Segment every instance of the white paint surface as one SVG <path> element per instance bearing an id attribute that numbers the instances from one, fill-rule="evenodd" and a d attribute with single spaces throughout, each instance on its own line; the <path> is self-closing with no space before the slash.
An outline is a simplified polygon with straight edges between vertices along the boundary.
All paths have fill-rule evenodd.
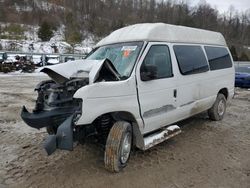
<path id="1" fill-rule="evenodd" d="M 210 44 L 226 46 L 226 43 L 224 38 L 220 33 L 211 31 L 193 28 L 183 26 L 179 26 L 161 23 L 145 23 L 141 24 L 137 24 L 129 26 L 116 30 L 106 37 L 99 42 L 98 42 L 96 46 L 100 46 L 115 43 L 121 42 L 142 41 L 152 41 L 173 42 L 178 42 L 197 43 Z"/>
<path id="2" fill-rule="evenodd" d="M 182 75 L 179 69 L 177 60 L 173 49 L 173 45 L 181 44 L 196 45 L 200 45 L 204 52 L 204 45 L 209 45 L 204 42 L 218 43 L 217 46 L 226 45 L 225 41 L 222 35 L 217 33 L 206 31 L 189 29 L 182 27 L 177 29 L 175 25 L 172 29 L 167 30 L 173 32 L 168 36 L 163 33 L 165 28 L 172 27 L 164 24 L 144 24 L 125 28 L 101 41 L 98 45 L 102 45 L 110 43 L 117 43 L 122 41 L 131 40 L 137 41 L 142 40 L 149 41 L 154 39 L 154 37 L 168 37 L 172 40 L 178 40 L 178 43 L 172 42 L 149 42 L 136 64 L 129 79 L 118 81 L 100 82 L 94 83 L 95 78 L 104 61 L 96 60 L 81 60 L 47 67 L 68 79 L 80 70 L 83 70 L 89 73 L 90 84 L 78 89 L 74 95 L 74 98 L 81 98 L 83 102 L 82 107 L 82 115 L 76 124 L 79 125 L 91 124 L 96 118 L 107 113 L 118 112 L 126 112 L 131 114 L 135 119 L 140 132 L 141 136 L 172 124 L 208 109 L 214 104 L 218 93 L 222 88 L 226 88 L 229 93 L 229 98 L 233 97 L 234 89 L 234 67 L 230 68 L 189 75 Z M 171 61 L 172 65 L 173 77 L 146 81 L 142 81 L 140 77 L 140 68 L 149 50 L 152 45 L 167 45 L 170 51 Z M 172 106 L 171 110 L 167 110 L 147 117 L 143 116 L 143 113 L 164 107 L 165 106 Z M 155 136 L 161 140 L 167 132 L 178 128 L 176 125 Z M 149 137 L 144 143 L 144 146 L 150 143 L 154 138 Z M 173 96 L 176 89 L 177 96 Z M 142 31 L 141 36 L 137 31 Z M 190 35 L 190 38 L 185 38 Z"/>

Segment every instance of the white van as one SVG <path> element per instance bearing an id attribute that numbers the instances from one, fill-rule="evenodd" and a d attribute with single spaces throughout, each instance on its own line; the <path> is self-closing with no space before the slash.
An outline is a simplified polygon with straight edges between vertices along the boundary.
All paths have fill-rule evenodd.
<path id="1" fill-rule="evenodd" d="M 79 60 L 68 63 L 60 64 L 43 68 L 41 71 L 48 74 L 52 80 L 45 81 L 37 85 L 38 97 L 35 108 L 31 114 L 24 106 L 21 116 L 29 126 L 40 129 L 45 126 L 50 135 L 44 146 L 49 155 L 57 149 L 73 150 L 73 140 L 82 142 L 89 137 L 95 137 L 101 142 L 105 144 L 105 154 L 104 161 L 107 169 L 114 172 L 118 172 L 127 164 L 132 146 L 145 150 L 182 132 L 176 122 L 207 110 L 211 120 L 221 120 L 225 114 L 227 101 L 234 95 L 234 68 L 231 56 L 224 38 L 220 33 L 198 29 L 159 23 L 153 24 L 137 24 L 116 30 L 98 43 L 94 49 L 85 60 Z"/>

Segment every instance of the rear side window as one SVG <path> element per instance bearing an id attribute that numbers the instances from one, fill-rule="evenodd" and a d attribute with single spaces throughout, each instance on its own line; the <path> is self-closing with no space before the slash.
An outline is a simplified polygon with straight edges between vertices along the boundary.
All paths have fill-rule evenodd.
<path id="1" fill-rule="evenodd" d="M 204 53 L 201 47 L 202 46 L 196 46 L 180 45 L 176 45 L 173 47 L 177 59 L 180 71 L 183 75 L 187 75 L 200 73 L 205 72 L 209 70 L 208 64 Z"/>
<path id="2" fill-rule="evenodd" d="M 219 47 L 215 47 L 205 46 L 205 50 L 207 55 L 210 67 L 210 70 L 215 70 L 227 68 L 232 67 L 232 62 L 229 54 L 227 49 L 225 48 Z"/>

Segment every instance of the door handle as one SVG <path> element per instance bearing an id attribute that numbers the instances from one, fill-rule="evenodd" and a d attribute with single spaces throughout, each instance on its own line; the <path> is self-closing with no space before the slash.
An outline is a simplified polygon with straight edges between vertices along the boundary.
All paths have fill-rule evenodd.
<path id="1" fill-rule="evenodd" d="M 174 89 L 173 94 L 174 98 L 178 97 L 177 96 L 177 89 Z"/>

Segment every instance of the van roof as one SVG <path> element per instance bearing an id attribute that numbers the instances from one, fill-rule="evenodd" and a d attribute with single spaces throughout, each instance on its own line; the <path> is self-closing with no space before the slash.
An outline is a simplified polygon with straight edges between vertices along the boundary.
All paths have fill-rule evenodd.
<path id="1" fill-rule="evenodd" d="M 226 42 L 222 34 L 218 32 L 216 32 L 188 27 L 161 23 L 143 23 L 141 24 L 137 24 L 124 27 L 113 32 L 109 35 L 96 44 L 96 47 L 111 44 L 123 42 L 142 41 L 157 41 L 166 42 L 187 43 L 192 43 L 207 44 L 216 45 L 227 46 Z"/>

